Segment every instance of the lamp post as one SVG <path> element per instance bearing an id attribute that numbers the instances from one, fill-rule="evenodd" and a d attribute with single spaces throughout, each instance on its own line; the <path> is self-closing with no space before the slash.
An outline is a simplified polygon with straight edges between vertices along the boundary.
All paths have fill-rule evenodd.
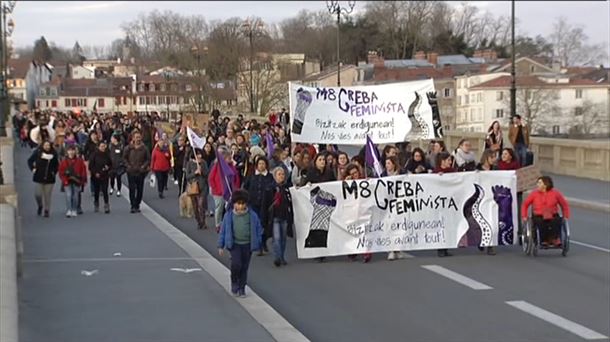
<path id="1" fill-rule="evenodd" d="M 170 86 L 169 82 L 170 78 L 170 74 L 169 71 L 165 70 L 164 73 L 165 82 L 166 82 L 165 88 L 167 93 L 169 93 Z M 166 117 L 169 122 L 170 119 L 170 115 L 169 100 L 169 96 L 167 96 L 165 97 L 166 107 Z"/>
<path id="2" fill-rule="evenodd" d="M 14 22 L 10 17 L 7 22 L 7 15 L 12 13 L 16 4 L 16 1 L 0 1 L 0 38 L 2 41 L 2 49 L 0 59 L 2 69 L 0 75 L 1 80 L 0 103 L 0 136 L 6 136 L 6 122 L 9 114 L 10 108 L 8 93 L 8 55 L 7 38 L 11 36 L 15 26 Z"/>
<path id="3" fill-rule="evenodd" d="M 254 49 L 254 45 L 253 45 L 255 37 L 262 36 L 265 32 L 264 24 L 259 18 L 252 20 L 246 20 L 241 26 L 243 34 L 248 38 L 250 51 L 249 58 L 249 67 L 250 89 L 250 112 L 255 114 L 255 97 L 253 77 L 253 69 Z"/>
<path id="4" fill-rule="evenodd" d="M 340 74 L 341 61 L 340 56 L 340 31 L 341 15 L 347 16 L 352 13 L 355 6 L 355 1 L 348 1 L 347 7 L 345 6 L 341 6 L 340 1 L 326 1 L 327 7 L 330 14 L 336 15 L 337 25 L 337 87 L 340 87 L 341 83 Z"/>
<path id="5" fill-rule="evenodd" d="M 198 113 L 202 113 L 202 90 L 201 71 L 201 58 L 202 56 L 200 51 L 198 47 L 196 45 L 191 48 L 191 53 L 196 57 L 197 61 L 197 69 L 198 85 L 197 83 L 198 89 L 198 99 L 197 103 L 198 107 Z M 208 48 L 209 47 L 205 46 L 203 48 L 203 54 L 207 54 Z"/>
<path id="6" fill-rule="evenodd" d="M 511 59 L 512 57 L 511 68 L 511 77 L 510 100 L 511 120 L 516 114 L 516 86 L 515 63 L 515 53 L 516 55 L 515 48 L 515 2 L 516 1 L 512 0 L 511 5 L 511 49 L 512 54 Z"/>

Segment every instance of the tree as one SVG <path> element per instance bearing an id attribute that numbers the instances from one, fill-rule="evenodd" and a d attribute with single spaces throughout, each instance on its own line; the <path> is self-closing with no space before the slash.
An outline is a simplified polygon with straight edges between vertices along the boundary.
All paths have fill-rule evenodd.
<path id="1" fill-rule="evenodd" d="M 607 128 L 610 123 L 609 118 L 610 113 L 608 113 L 604 103 L 594 103 L 589 100 L 584 100 L 579 108 L 581 114 L 574 117 L 573 125 L 570 130 L 570 133 L 575 134 L 590 136 L 601 133 L 607 134 Z"/>
<path id="2" fill-rule="evenodd" d="M 86 59 L 84 55 L 83 56 L 83 51 L 78 41 L 76 41 L 72 49 L 72 57 L 73 61 L 80 63 Z"/>
<path id="3" fill-rule="evenodd" d="M 553 54 L 553 45 L 549 42 L 541 35 L 538 35 L 534 38 L 527 36 L 520 36 L 516 37 L 515 42 L 515 50 L 516 54 L 520 56 L 539 57 L 546 57 L 550 58 Z"/>
<path id="4" fill-rule="evenodd" d="M 221 22 L 216 22 L 211 25 L 211 30 L 207 40 L 208 52 L 204 62 L 208 76 L 214 81 L 218 81 L 236 78 L 239 67 L 241 57 L 246 55 L 247 48 L 248 48 L 241 30 L 241 26 L 243 22 L 240 18 L 231 18 Z"/>
<path id="5" fill-rule="evenodd" d="M 589 38 L 584 31 L 582 27 L 578 26 L 573 26 L 567 22 L 566 17 L 559 17 L 553 26 L 553 30 L 548 39 L 553 45 L 553 55 L 554 59 L 561 63 L 562 68 L 573 65 L 585 65 L 596 66 L 602 63 L 607 56 L 602 45 L 591 45 L 587 44 Z"/>
<path id="6" fill-rule="evenodd" d="M 41 37 L 41 38 L 35 41 L 34 45 L 33 54 L 33 58 L 38 61 L 45 62 L 49 61 L 52 57 L 52 53 L 46 40 L 44 36 Z"/>
<path id="7" fill-rule="evenodd" d="M 517 112 L 530 127 L 532 133 L 536 133 L 549 127 L 555 122 L 555 119 L 561 111 L 557 103 L 558 95 L 558 90 L 541 87 L 527 87 L 529 88 L 518 87 L 516 95 Z M 510 97 L 505 96 L 503 102 L 508 112 L 510 112 Z"/>

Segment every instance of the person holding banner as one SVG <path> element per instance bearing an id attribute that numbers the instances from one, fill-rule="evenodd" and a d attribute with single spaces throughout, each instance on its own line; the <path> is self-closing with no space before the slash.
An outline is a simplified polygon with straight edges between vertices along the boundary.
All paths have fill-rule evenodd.
<path id="1" fill-rule="evenodd" d="M 458 171 L 453 168 L 454 161 L 452 156 L 447 151 L 439 152 L 436 158 L 436 163 L 437 167 L 435 168 L 433 173 L 436 173 L 440 175 L 444 173 L 453 173 Z M 438 257 L 447 257 L 453 255 L 449 253 L 448 249 L 438 249 L 437 252 Z"/>
<path id="2" fill-rule="evenodd" d="M 365 179 L 363 176 L 359 166 L 355 164 L 349 164 L 346 168 L 346 172 L 345 181 Z M 362 253 L 363 257 L 363 262 L 366 263 L 370 262 L 372 259 L 372 253 Z M 351 254 L 347 256 L 350 261 L 356 261 L 357 255 L 355 254 Z"/>
<path id="3" fill-rule="evenodd" d="M 347 166 L 349 163 L 349 157 L 347 153 L 345 152 L 339 152 L 337 156 L 337 165 L 335 171 L 335 175 L 338 181 L 339 180 L 343 180 L 345 176 L 345 170 Z"/>
<path id="4" fill-rule="evenodd" d="M 240 180 L 237 175 L 237 171 L 235 167 L 229 151 L 226 147 L 222 146 L 218 148 L 217 158 L 211 168 L 208 180 L 214 201 L 215 207 L 214 217 L 215 221 L 215 226 L 218 232 L 219 231 L 227 201 L 230 200 L 233 190 L 240 188 Z"/>
<path id="5" fill-rule="evenodd" d="M 490 171 L 497 170 L 496 161 L 497 163 L 497 156 L 496 152 L 490 149 L 485 149 L 482 155 L 480 162 L 477 164 L 476 169 L 478 171 Z M 487 248 L 487 255 L 496 255 L 495 249 L 492 245 Z M 484 248 L 479 246 L 478 249 L 483 252 Z"/>
<path id="6" fill-rule="evenodd" d="M 409 174 L 415 174 L 428 173 L 432 171 L 432 167 L 426 160 L 424 151 L 421 148 L 417 147 L 412 150 L 411 157 L 407 162 L 405 166 L 405 171 Z"/>
<path id="7" fill-rule="evenodd" d="M 281 265 L 287 265 L 285 258 L 286 242 L 289 230 L 293 223 L 292 201 L 286 180 L 287 179 L 285 170 L 279 166 L 273 169 L 273 175 L 275 182 L 275 189 L 273 195 L 273 201 L 269 209 L 270 212 L 269 217 L 272 223 L 273 235 L 274 266 L 278 267 Z"/>
<path id="8" fill-rule="evenodd" d="M 456 149 L 453 154 L 454 158 L 454 167 L 459 171 L 474 171 L 476 167 L 476 157 L 475 153 L 471 149 L 471 142 L 467 139 L 461 139 Z"/>

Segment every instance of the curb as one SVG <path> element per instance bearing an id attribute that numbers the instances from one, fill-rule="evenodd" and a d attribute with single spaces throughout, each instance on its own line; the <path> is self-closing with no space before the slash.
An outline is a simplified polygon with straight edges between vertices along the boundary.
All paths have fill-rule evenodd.
<path id="1" fill-rule="evenodd" d="M 17 287 L 17 270 L 15 230 L 15 225 L 16 221 L 14 208 L 7 204 L 0 204 L 0 298 L 0 341 L 11 342 L 18 342 L 18 310 Z"/>
<path id="2" fill-rule="evenodd" d="M 569 203 L 571 206 L 586 209 L 603 212 L 610 213 L 610 205 L 601 203 L 574 198 L 566 197 L 566 199 Z"/>

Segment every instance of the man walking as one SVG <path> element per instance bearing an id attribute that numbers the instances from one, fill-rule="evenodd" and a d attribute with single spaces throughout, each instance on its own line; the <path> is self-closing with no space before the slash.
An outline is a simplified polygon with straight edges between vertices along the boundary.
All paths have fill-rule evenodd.
<path id="1" fill-rule="evenodd" d="M 521 166 L 525 166 L 526 164 L 527 153 L 529 145 L 529 140 L 530 134 L 528 126 L 522 123 L 521 116 L 516 114 L 512 119 L 513 124 L 510 126 L 509 133 L 509 139 L 514 149 L 518 156 Z"/>
<path id="2" fill-rule="evenodd" d="M 140 132 L 135 132 L 132 138 L 132 142 L 125 150 L 123 157 L 126 167 L 128 178 L 128 183 L 130 194 L 131 213 L 136 213 L 140 212 L 140 204 L 142 200 L 144 184 L 144 181 L 150 167 L 150 154 L 148 149 L 142 142 L 142 136 Z"/>

